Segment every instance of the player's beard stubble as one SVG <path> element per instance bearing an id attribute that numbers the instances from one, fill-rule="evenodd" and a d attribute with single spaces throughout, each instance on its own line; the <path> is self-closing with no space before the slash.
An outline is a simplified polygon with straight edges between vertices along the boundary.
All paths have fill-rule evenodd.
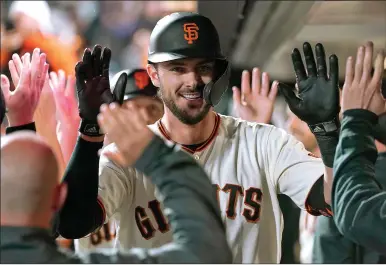
<path id="1" fill-rule="evenodd" d="M 168 109 L 172 112 L 174 116 L 178 118 L 178 120 L 185 124 L 190 125 L 194 125 L 198 123 L 204 119 L 209 112 L 211 107 L 208 103 L 203 100 L 204 101 L 200 111 L 196 113 L 193 115 L 189 113 L 189 110 L 183 109 L 177 106 L 176 102 L 175 101 L 170 93 L 167 93 L 167 91 L 163 86 L 161 82 L 159 89 L 158 90 L 158 95 Z M 195 91 L 190 91 L 193 92 L 198 92 L 203 93 L 204 85 L 200 86 L 196 86 Z"/>

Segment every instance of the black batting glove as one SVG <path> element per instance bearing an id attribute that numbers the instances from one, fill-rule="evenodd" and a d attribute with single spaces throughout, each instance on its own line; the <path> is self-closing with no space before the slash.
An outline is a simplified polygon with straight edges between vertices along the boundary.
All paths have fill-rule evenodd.
<path id="1" fill-rule="evenodd" d="M 116 101 L 120 106 L 123 102 L 124 93 L 127 81 L 127 74 L 123 73 L 119 78 L 114 89 L 113 93 L 111 93 L 109 79 L 109 67 L 111 56 L 111 50 L 106 47 L 102 49 L 101 45 L 96 45 L 92 52 L 87 48 L 84 52 L 82 60 L 75 66 L 76 78 L 76 84 L 79 104 L 78 102 L 79 115 L 82 118 L 79 130 L 82 134 L 89 136 L 99 136 L 103 135 L 99 127 L 97 120 L 97 116 L 99 113 L 100 106 L 105 103 L 109 104 Z"/>
<path id="2" fill-rule="evenodd" d="M 302 120 L 306 122 L 314 134 L 327 134 L 338 130 L 340 126 L 338 116 L 340 109 L 339 84 L 339 76 L 338 59 L 335 53 L 329 57 L 330 71 L 329 76 L 327 76 L 327 68 L 324 48 L 322 44 L 318 43 L 315 48 L 317 63 L 316 65 L 311 45 L 306 41 L 303 46 L 305 60 L 307 68 L 307 74 L 304 67 L 300 52 L 295 48 L 292 53 L 292 60 L 296 76 L 298 91 L 283 84 L 279 83 L 279 89 L 284 96 L 292 112 Z"/>
<path id="3" fill-rule="evenodd" d="M 311 45 L 306 41 L 303 45 L 304 56 L 307 68 L 306 72 L 299 50 L 295 48 L 292 53 L 292 60 L 296 76 L 298 91 L 283 84 L 279 83 L 279 88 L 291 110 L 296 116 L 307 123 L 310 129 L 316 137 L 322 156 L 325 165 L 332 168 L 335 150 L 338 141 L 340 125 L 339 116 L 340 107 L 339 84 L 339 74 L 338 59 L 335 53 L 329 57 L 330 71 L 329 75 L 327 75 L 326 57 L 323 45 L 319 43 L 315 46 L 316 62 L 313 53 Z"/>

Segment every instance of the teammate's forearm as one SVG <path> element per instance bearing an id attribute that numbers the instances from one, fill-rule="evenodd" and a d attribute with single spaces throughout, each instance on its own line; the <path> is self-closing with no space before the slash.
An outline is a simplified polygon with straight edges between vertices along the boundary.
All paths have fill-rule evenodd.
<path id="1" fill-rule="evenodd" d="M 231 253 L 226 240 L 224 226 L 213 189 L 208 177 L 203 170 L 190 156 L 185 153 L 166 146 L 164 142 L 159 137 L 155 136 L 150 144 L 145 150 L 140 159 L 136 162 L 135 167 L 149 176 L 164 198 L 163 202 L 166 209 L 171 209 L 168 211 L 168 218 L 172 227 L 174 235 L 174 244 L 163 247 L 159 249 L 149 250 L 152 256 L 158 263 L 184 262 L 194 263 L 198 262 L 203 263 L 232 263 Z"/>
<path id="2" fill-rule="evenodd" d="M 333 162 L 336 151 L 336 147 L 338 143 L 339 139 L 339 129 L 335 132 L 331 133 L 327 136 L 321 135 L 315 135 L 319 148 L 325 168 L 324 175 L 324 199 L 327 204 L 331 205 L 331 195 L 333 176 L 333 169 L 332 171 Z"/>
<path id="3" fill-rule="evenodd" d="M 330 205 L 331 205 L 331 197 L 333 178 L 333 169 L 326 166 L 325 165 L 324 178 L 324 194 L 325 202 Z"/>
<path id="4" fill-rule="evenodd" d="M 72 156 L 66 169 L 63 181 L 67 184 L 68 188 L 67 198 L 63 207 L 60 212 L 59 233 L 66 238 L 80 238 L 90 233 L 102 224 L 104 216 L 102 210 L 97 202 L 98 190 L 98 177 L 99 159 L 98 150 L 102 148 L 103 142 L 88 142 L 79 137 Z"/>
<path id="5" fill-rule="evenodd" d="M 57 136 L 62 152 L 65 165 L 67 165 L 71 157 L 78 138 L 79 132 L 78 133 L 79 122 L 77 125 L 76 122 L 73 124 L 63 124 L 62 122 L 58 122 L 57 129 Z"/>
<path id="6" fill-rule="evenodd" d="M 379 184 L 375 179 L 375 169 L 374 165 L 377 157 L 377 152 L 372 134 L 372 129 L 376 122 L 376 116 L 368 111 L 362 110 L 349 110 L 344 113 L 342 124 L 342 135 L 337 149 L 337 153 L 334 165 L 334 177 L 332 199 L 334 218 L 338 228 L 343 235 L 357 243 L 379 251 L 384 254 L 386 249 L 386 210 L 386 192 L 381 189 Z M 368 224 L 370 224 L 373 229 L 369 229 Z"/>

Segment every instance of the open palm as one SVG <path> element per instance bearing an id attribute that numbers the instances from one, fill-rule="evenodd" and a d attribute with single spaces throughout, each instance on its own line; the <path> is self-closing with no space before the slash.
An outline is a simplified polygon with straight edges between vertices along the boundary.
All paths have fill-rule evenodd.
<path id="1" fill-rule="evenodd" d="M 250 80 L 250 73 L 246 70 L 242 72 L 241 90 L 236 87 L 233 87 L 233 102 L 236 114 L 242 119 L 253 122 L 268 123 L 270 122 L 278 89 L 278 82 L 274 81 L 270 90 L 269 87 L 270 83 L 268 74 L 264 72 L 261 79 L 260 69 L 254 67 L 252 74 L 252 84 Z"/>
<path id="2" fill-rule="evenodd" d="M 32 122 L 35 111 L 39 101 L 41 92 L 44 86 L 46 73 L 47 75 L 48 67 L 46 63 L 46 56 L 44 53 L 40 53 L 40 49 L 34 49 L 32 56 L 32 61 L 30 54 L 26 53 L 21 60 L 18 54 L 14 54 L 9 63 L 9 67 L 11 75 L 12 81 L 15 87 L 14 91 L 10 91 L 10 84 L 9 80 L 5 75 L 1 75 L 1 88 L 3 92 L 6 106 L 8 110 L 7 116 L 11 126 L 16 126 Z"/>
<path id="3" fill-rule="evenodd" d="M 76 89 L 75 88 L 75 80 L 73 76 L 68 76 L 66 80 L 65 72 L 63 70 L 59 70 L 58 73 L 54 72 L 50 72 L 50 83 L 53 94 L 55 100 L 58 118 L 60 119 L 60 121 L 66 124 L 69 123 L 79 122 L 80 119 L 78 111 L 78 106 L 75 94 Z"/>

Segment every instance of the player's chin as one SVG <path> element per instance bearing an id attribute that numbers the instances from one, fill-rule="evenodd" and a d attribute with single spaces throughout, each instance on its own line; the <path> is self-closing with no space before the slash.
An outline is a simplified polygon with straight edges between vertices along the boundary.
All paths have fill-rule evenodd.
<path id="1" fill-rule="evenodd" d="M 182 104 L 177 105 L 179 109 L 183 111 L 185 113 L 190 116 L 198 116 L 202 113 L 206 112 L 209 107 L 208 106 L 207 104 L 203 99 L 199 104 L 196 102 L 192 104 L 192 103 L 187 102 L 182 102 Z"/>

